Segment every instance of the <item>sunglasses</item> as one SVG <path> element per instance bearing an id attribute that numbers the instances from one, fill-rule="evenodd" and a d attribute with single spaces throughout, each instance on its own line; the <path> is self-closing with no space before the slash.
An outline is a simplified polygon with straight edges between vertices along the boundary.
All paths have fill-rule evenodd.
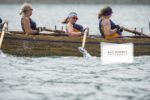
<path id="1" fill-rule="evenodd" d="M 71 18 L 75 19 L 73 20 L 77 20 L 79 19 L 75 16 Z"/>
<path id="2" fill-rule="evenodd" d="M 30 10 L 33 11 L 32 7 L 31 9 L 28 9 L 29 12 Z"/>

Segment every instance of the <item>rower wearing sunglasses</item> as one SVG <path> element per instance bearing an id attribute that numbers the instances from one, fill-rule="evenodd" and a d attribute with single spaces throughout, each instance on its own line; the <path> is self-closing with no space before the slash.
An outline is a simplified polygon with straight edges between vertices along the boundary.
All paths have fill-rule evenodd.
<path id="1" fill-rule="evenodd" d="M 83 28 L 83 26 L 78 24 L 76 24 L 77 19 L 78 21 L 77 13 L 73 12 L 72 12 L 70 13 L 69 13 L 68 17 L 61 23 L 66 24 L 68 24 L 66 26 L 66 30 L 69 36 L 71 37 L 75 37 L 82 36 L 83 35 L 85 30 L 88 30 L 89 32 L 89 28 Z"/>

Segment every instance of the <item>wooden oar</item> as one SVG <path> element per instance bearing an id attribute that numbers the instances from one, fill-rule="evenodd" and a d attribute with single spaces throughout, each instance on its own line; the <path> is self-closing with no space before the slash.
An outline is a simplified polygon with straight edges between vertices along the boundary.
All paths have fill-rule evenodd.
<path id="1" fill-rule="evenodd" d="M 53 32 L 60 33 L 67 33 L 65 31 L 61 30 L 54 30 L 45 28 L 45 31 Z"/>
<path id="2" fill-rule="evenodd" d="M 88 31 L 85 31 L 84 34 L 82 42 L 82 47 L 78 47 L 79 51 L 83 54 L 84 57 L 91 57 L 91 56 L 87 51 L 85 48 L 86 36 L 87 38 Z"/>
<path id="3" fill-rule="evenodd" d="M 45 31 L 44 33 L 40 33 L 37 35 L 41 35 L 54 36 L 68 36 L 68 34 L 64 33 L 60 33 L 56 32 L 52 33 L 47 32 L 47 34 Z M 9 31 L 9 33 L 14 34 L 26 34 L 24 32 L 20 31 Z"/>
<path id="4" fill-rule="evenodd" d="M 6 57 L 6 55 L 2 52 L 1 47 L 2 49 L 2 43 L 4 38 L 5 32 L 8 26 L 8 23 L 6 22 L 3 27 L 0 39 L 0 54 L 2 57 Z"/>
<path id="5" fill-rule="evenodd" d="M 40 32 L 44 31 L 53 32 L 51 33 L 45 33 L 47 34 L 43 33 L 39 33 L 39 35 L 48 35 L 61 36 L 68 36 L 68 34 L 66 34 L 66 32 L 62 30 L 57 30 L 49 29 L 45 27 L 39 27 L 41 31 Z M 9 32 L 14 33 L 19 33 L 24 34 L 24 32 L 13 31 L 9 31 Z"/>
<path id="6" fill-rule="evenodd" d="M 123 27 L 123 30 L 137 35 L 141 36 L 150 37 L 150 36 L 147 35 L 141 32 L 139 32 L 135 30 L 133 30 Z"/>
<path id="7" fill-rule="evenodd" d="M 4 39 L 4 35 L 7 28 L 7 24 L 9 23 L 5 23 L 3 27 L 0 39 L 0 48 L 1 50 L 3 39 Z"/>

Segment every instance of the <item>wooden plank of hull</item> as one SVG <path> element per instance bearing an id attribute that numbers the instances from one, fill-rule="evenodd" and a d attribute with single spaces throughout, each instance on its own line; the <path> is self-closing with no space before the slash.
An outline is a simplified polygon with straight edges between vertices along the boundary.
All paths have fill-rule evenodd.
<path id="1" fill-rule="evenodd" d="M 7 34 L 4 40 L 3 51 L 7 53 L 19 56 L 30 56 L 34 57 L 39 56 L 37 57 L 44 56 L 82 56 L 80 52 L 78 51 L 78 47 L 81 46 L 82 38 L 70 38 L 62 36 L 60 37 L 46 36 L 34 36 L 16 35 L 9 35 Z M 93 54 L 93 55 L 97 55 L 97 53 L 99 54 L 99 52 L 98 52 L 94 53 Z M 99 44 L 97 45 L 96 43 L 96 48 L 99 48 Z M 91 47 L 91 44 L 88 44 L 87 46 Z"/>
<path id="2" fill-rule="evenodd" d="M 67 36 L 57 36 L 39 35 L 34 35 L 16 34 L 6 34 L 6 36 L 5 36 L 2 48 L 3 52 L 14 55 L 19 56 L 39 57 L 44 56 L 82 56 L 78 49 L 79 46 L 81 46 L 82 38 L 83 37 L 71 38 Z M 108 40 L 100 38 L 87 38 L 86 46 L 85 47 L 92 56 L 100 56 L 100 42 L 120 43 L 124 43 L 133 42 L 134 44 L 134 54 L 135 56 L 150 55 L 150 38 L 126 38 L 114 39 Z"/>

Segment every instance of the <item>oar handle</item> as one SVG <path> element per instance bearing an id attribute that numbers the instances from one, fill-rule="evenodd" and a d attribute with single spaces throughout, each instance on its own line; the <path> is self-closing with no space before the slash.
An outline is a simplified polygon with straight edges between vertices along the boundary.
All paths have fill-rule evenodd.
<path id="1" fill-rule="evenodd" d="M 144 36 L 149 37 L 150 37 L 150 36 L 147 35 L 141 32 L 139 32 L 135 30 L 133 30 L 123 27 L 123 30 L 131 33 Z"/>
<path id="2" fill-rule="evenodd" d="M 86 47 L 85 46 L 86 38 L 88 33 L 88 29 L 87 28 L 84 32 L 82 43 L 82 48 Z"/>

